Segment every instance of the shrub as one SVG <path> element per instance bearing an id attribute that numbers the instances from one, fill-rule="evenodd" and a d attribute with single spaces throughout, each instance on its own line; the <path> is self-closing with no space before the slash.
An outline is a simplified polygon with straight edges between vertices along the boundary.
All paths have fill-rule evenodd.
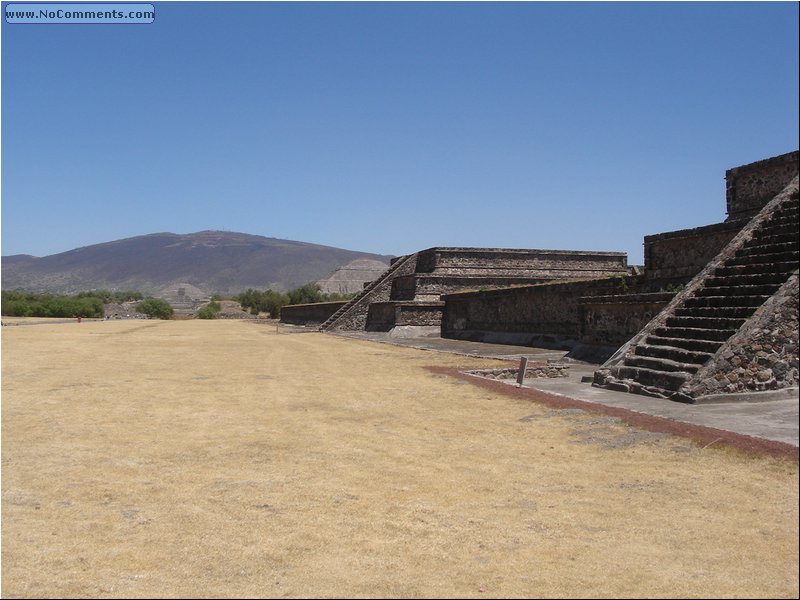
<path id="1" fill-rule="evenodd" d="M 216 314 L 222 309 L 219 303 L 215 301 L 211 301 L 211 302 L 201 308 L 198 312 L 198 318 L 203 319 L 212 319 L 216 318 Z"/>
<path id="2" fill-rule="evenodd" d="M 168 319 L 172 317 L 174 311 L 170 305 L 164 300 L 150 297 L 143 300 L 136 305 L 136 311 L 146 315 L 150 318 Z"/>
<path id="3" fill-rule="evenodd" d="M 104 313 L 102 300 L 96 297 L 74 296 L 64 296 L 16 291 L 2 292 L 2 314 L 8 316 L 52 317 L 67 318 L 79 317 L 90 318 L 102 318 Z"/>

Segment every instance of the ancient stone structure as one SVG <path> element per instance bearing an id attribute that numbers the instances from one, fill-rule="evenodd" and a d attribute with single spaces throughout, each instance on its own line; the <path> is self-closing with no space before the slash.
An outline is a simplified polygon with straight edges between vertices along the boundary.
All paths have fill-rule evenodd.
<path id="1" fill-rule="evenodd" d="M 793 180 L 767 203 L 713 260 L 651 321 L 595 373 L 595 385 L 625 391 L 689 402 L 697 402 L 721 393 L 729 394 L 775 390 L 798 385 L 797 273 L 800 244 L 798 240 L 798 177 L 795 171 Z M 749 165 L 746 170 L 750 182 L 770 180 L 776 171 L 769 161 L 760 161 L 767 175 L 759 179 Z M 751 208 L 755 201 L 750 196 L 744 204 Z M 785 156 L 777 157 L 779 166 L 785 163 Z M 762 190 L 760 183 L 747 189 Z"/>
<path id="2" fill-rule="evenodd" d="M 759 201 L 764 204 L 763 191 L 786 185 L 792 176 L 791 165 L 796 173 L 798 152 L 788 154 L 729 170 L 726 174 L 728 186 L 728 218 L 724 223 L 646 236 L 644 272 L 624 277 L 551 285 L 540 285 L 488 292 L 461 293 L 443 296 L 445 304 L 441 335 L 446 337 L 569 349 L 570 357 L 601 362 L 607 359 L 665 308 L 671 299 L 693 279 L 750 221 L 742 217 Z"/>
<path id="3" fill-rule="evenodd" d="M 400 326 L 414 326 L 437 327 L 441 325 L 443 304 L 442 295 L 465 289 L 497 288 L 550 281 L 576 280 L 614 275 L 626 276 L 629 272 L 625 253 L 615 252 L 594 252 L 508 249 L 454 248 L 435 247 L 397 259 L 384 275 L 367 286 L 361 295 L 343 307 L 322 325 L 322 330 L 360 330 L 387 331 Z"/>
<path id="4" fill-rule="evenodd" d="M 163 299 L 169 303 L 177 315 L 191 315 L 201 306 L 209 300 L 208 295 L 200 289 L 188 283 L 180 283 L 165 287 L 157 291 L 153 296 Z"/>
<path id="5" fill-rule="evenodd" d="M 798 173 L 798 161 L 800 154 L 796 151 L 726 170 L 726 196 L 728 221 L 751 218 L 769 201 L 784 189 Z"/>
<path id="6" fill-rule="evenodd" d="M 332 293 L 346 295 L 360 293 L 367 284 L 383 274 L 387 268 L 387 264 L 377 260 L 365 259 L 356 259 L 336 269 L 333 274 L 316 282 L 320 287 L 321 292 L 328 294 Z"/>
<path id="7" fill-rule="evenodd" d="M 283 323 L 308 326 L 321 324 L 331 317 L 335 312 L 347 303 L 347 301 L 338 301 L 336 302 L 326 302 L 307 304 L 288 305 L 281 308 L 280 321 Z"/>

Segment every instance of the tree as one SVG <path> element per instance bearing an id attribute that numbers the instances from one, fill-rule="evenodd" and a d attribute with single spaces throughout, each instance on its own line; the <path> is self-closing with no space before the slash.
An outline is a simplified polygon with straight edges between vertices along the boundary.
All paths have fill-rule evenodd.
<path id="1" fill-rule="evenodd" d="M 323 296 L 319 284 L 312 282 L 294 289 L 289 292 L 289 304 L 305 304 L 323 302 Z"/>
<path id="2" fill-rule="evenodd" d="M 143 300 L 136 305 L 136 311 L 146 315 L 150 318 L 168 319 L 172 317 L 174 311 L 170 305 L 165 300 L 150 297 Z"/>
<path id="3" fill-rule="evenodd" d="M 221 305 L 215 301 L 211 301 L 206 305 L 201 308 L 198 312 L 198 318 L 203 319 L 212 319 L 216 318 L 216 314 L 221 310 Z"/>

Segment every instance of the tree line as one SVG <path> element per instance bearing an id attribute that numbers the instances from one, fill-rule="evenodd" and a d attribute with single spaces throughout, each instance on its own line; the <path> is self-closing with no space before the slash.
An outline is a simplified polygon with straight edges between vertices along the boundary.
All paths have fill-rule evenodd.
<path id="1" fill-rule="evenodd" d="M 253 314 L 258 314 L 264 312 L 269 313 L 272 318 L 279 318 L 282 307 L 287 305 L 342 301 L 352 299 L 356 294 L 323 293 L 318 283 L 308 283 L 285 293 L 271 290 L 259 291 L 251 288 L 233 298 L 245 309 L 249 310 Z"/>
<path id="2" fill-rule="evenodd" d="M 120 291 L 96 290 L 81 292 L 75 295 L 63 295 L 13 290 L 2 292 L 2 316 L 19 317 L 104 318 L 104 304 L 137 301 L 135 311 L 152 318 L 169 319 L 173 314 L 173 308 L 164 300 L 146 296 L 136 291 Z M 323 293 L 317 283 L 309 283 L 286 292 L 279 292 L 271 290 L 259 291 L 251 288 L 231 298 L 252 314 L 269 313 L 272 318 L 279 318 L 282 307 L 288 305 L 350 300 L 355 294 L 344 295 L 335 293 Z M 210 303 L 200 309 L 198 316 L 205 319 L 213 319 L 219 311 L 221 296 L 215 295 Z"/>
<path id="3" fill-rule="evenodd" d="M 14 290 L 9 291 L 3 290 L 2 295 L 2 315 L 15 317 L 104 318 L 104 304 L 137 301 L 136 311 L 150 317 L 168 319 L 173 315 L 173 309 L 166 301 L 154 298 L 145 298 L 141 293 L 133 291 L 112 292 L 104 290 L 82 292 L 75 295 L 62 295 Z"/>

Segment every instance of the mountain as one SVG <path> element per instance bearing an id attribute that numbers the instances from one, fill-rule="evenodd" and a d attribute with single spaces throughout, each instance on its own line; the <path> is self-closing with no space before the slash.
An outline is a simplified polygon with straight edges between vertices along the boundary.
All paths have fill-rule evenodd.
<path id="1" fill-rule="evenodd" d="M 191 285 L 205 293 L 235 294 L 249 288 L 285 291 L 306 283 L 327 278 L 340 267 L 358 259 L 378 260 L 388 266 L 390 257 L 295 241 L 222 231 L 205 231 L 191 234 L 157 233 L 88 246 L 40 258 L 24 255 L 2 257 L 2 289 L 19 289 L 57 293 L 72 293 L 89 289 L 135 290 L 154 295 L 165 289 Z"/>

